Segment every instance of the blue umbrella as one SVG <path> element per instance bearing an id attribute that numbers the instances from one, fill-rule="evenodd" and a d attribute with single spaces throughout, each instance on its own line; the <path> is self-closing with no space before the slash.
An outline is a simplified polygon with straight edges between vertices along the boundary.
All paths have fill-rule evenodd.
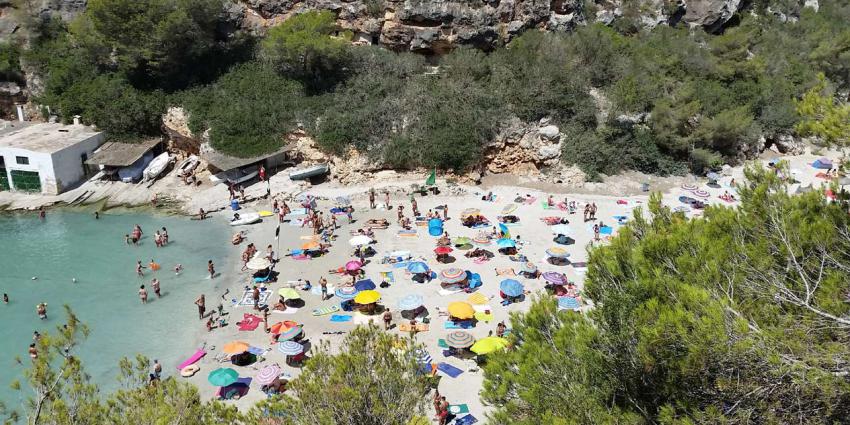
<path id="1" fill-rule="evenodd" d="M 421 295 L 415 294 L 410 294 L 405 296 L 399 300 L 398 305 L 399 309 L 404 310 L 412 310 L 417 308 L 423 305 L 424 299 Z"/>
<path id="2" fill-rule="evenodd" d="M 559 309 L 563 309 L 576 310 L 580 309 L 580 305 L 579 301 L 575 298 L 567 296 L 558 298 L 558 305 Z"/>
<path id="3" fill-rule="evenodd" d="M 413 262 L 409 264 L 408 265 L 407 270 L 412 273 L 418 274 L 420 273 L 424 273 L 428 272 L 429 268 L 426 263 L 422 262 Z"/>
<path id="4" fill-rule="evenodd" d="M 356 295 L 357 291 L 353 288 L 347 287 L 349 288 L 339 288 L 335 290 L 335 296 L 343 300 L 348 300 L 353 299 Z"/>
<path id="5" fill-rule="evenodd" d="M 289 341 L 284 341 L 278 344 L 278 351 L 286 355 L 296 355 L 301 354 L 304 350 L 304 346 L 294 341 L 288 340 Z"/>
<path id="6" fill-rule="evenodd" d="M 505 238 L 497 240 L 497 244 L 498 248 L 512 248 L 516 247 L 516 244 L 514 240 L 510 239 L 503 239 Z"/>
<path id="7" fill-rule="evenodd" d="M 506 295 L 510 297 L 517 297 L 523 294 L 524 288 L 522 284 L 516 280 L 512 279 L 504 279 L 500 284 L 500 291 Z"/>
<path id="8" fill-rule="evenodd" d="M 372 290 L 376 289 L 376 285 L 374 283 L 371 279 L 366 279 L 358 281 L 357 281 L 354 286 L 354 287 L 357 291 Z"/>
<path id="9" fill-rule="evenodd" d="M 721 176 L 718 174 L 714 172 L 710 172 L 705 176 L 710 180 L 711 180 L 715 181 L 720 180 Z"/>

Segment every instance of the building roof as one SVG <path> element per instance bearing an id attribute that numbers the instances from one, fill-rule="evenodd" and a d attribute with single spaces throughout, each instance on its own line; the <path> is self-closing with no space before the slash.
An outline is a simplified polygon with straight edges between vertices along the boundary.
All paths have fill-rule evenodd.
<path id="1" fill-rule="evenodd" d="M 216 151 L 206 152 L 201 154 L 201 158 L 210 165 L 220 170 L 225 171 L 241 167 L 259 162 L 278 154 L 291 151 L 294 147 L 291 145 L 284 145 L 284 146 L 275 151 L 259 156 L 247 158 L 242 158 L 230 156 Z"/>
<path id="2" fill-rule="evenodd" d="M 130 166 L 147 152 L 154 148 L 161 141 L 157 139 L 153 139 L 137 143 L 108 142 L 99 148 L 85 163 L 91 165 L 100 165 L 118 167 L 123 167 Z"/>
<path id="3" fill-rule="evenodd" d="M 51 154 L 57 152 L 86 140 L 101 133 L 91 127 L 82 125 L 67 125 L 56 123 L 25 123 L 17 122 L 0 131 L 0 148 L 14 148 L 28 150 L 34 152 Z"/>

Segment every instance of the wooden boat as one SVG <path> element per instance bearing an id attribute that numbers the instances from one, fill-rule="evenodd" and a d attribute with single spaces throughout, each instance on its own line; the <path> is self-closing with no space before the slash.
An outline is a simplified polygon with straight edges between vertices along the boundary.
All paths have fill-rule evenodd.
<path id="1" fill-rule="evenodd" d="M 153 152 L 148 152 L 129 166 L 121 168 L 118 171 L 119 178 L 126 183 L 138 182 L 142 177 L 143 173 L 149 162 L 151 162 L 153 158 Z"/>
<path id="2" fill-rule="evenodd" d="M 166 151 L 153 159 L 145 169 L 143 173 L 145 181 L 149 181 L 154 179 L 160 175 L 165 169 L 171 161 L 170 155 Z"/>
<path id="3" fill-rule="evenodd" d="M 231 226 L 235 226 L 252 224 L 261 221 L 260 214 L 252 212 L 248 212 L 240 215 L 238 220 L 231 220 L 230 223 Z"/>
<path id="4" fill-rule="evenodd" d="M 325 163 L 309 167 L 296 170 L 289 173 L 290 180 L 303 180 L 322 175 L 329 173 L 329 164 Z"/>

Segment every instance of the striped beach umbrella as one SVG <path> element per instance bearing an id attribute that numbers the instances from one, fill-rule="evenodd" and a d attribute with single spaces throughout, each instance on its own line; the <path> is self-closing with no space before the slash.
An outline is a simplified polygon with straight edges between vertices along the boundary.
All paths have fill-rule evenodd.
<path id="1" fill-rule="evenodd" d="M 291 340 L 295 338 L 302 333 L 302 326 L 296 326 L 285 329 L 279 334 L 278 341 L 286 341 Z"/>
<path id="2" fill-rule="evenodd" d="M 523 294 L 524 290 L 523 285 L 519 281 L 512 279 L 504 279 L 500 284 L 500 291 L 506 295 L 510 297 L 517 297 Z"/>
<path id="3" fill-rule="evenodd" d="M 692 183 L 683 183 L 681 186 L 681 188 L 688 191 L 692 191 L 697 189 L 699 187 Z"/>
<path id="4" fill-rule="evenodd" d="M 492 242 L 491 238 L 488 236 L 484 234 L 480 234 L 476 236 L 475 236 L 472 241 L 477 245 L 482 246 L 489 246 Z"/>
<path id="5" fill-rule="evenodd" d="M 559 247 L 553 247 L 546 250 L 546 254 L 550 256 L 550 257 L 561 258 L 566 258 L 570 256 L 570 255 L 566 250 L 566 249 Z"/>
<path id="6" fill-rule="evenodd" d="M 564 310 L 580 310 L 580 302 L 576 298 L 567 296 L 563 296 L 558 298 L 558 308 Z"/>
<path id="7" fill-rule="evenodd" d="M 452 267 L 452 268 L 445 269 L 440 273 L 439 277 L 441 281 L 448 284 L 462 282 L 466 277 L 466 272 L 459 268 Z"/>
<path id="8" fill-rule="evenodd" d="M 271 383 L 280 376 L 282 370 L 279 366 L 275 365 L 269 365 L 258 371 L 254 378 L 254 382 L 255 382 L 261 385 L 267 385 Z"/>
<path id="9" fill-rule="evenodd" d="M 520 268 L 520 272 L 529 273 L 536 273 L 538 270 L 537 266 L 530 262 L 526 262 L 522 264 Z"/>
<path id="10" fill-rule="evenodd" d="M 278 351 L 286 355 L 297 355 L 303 353 L 304 349 L 303 345 L 291 340 L 287 340 L 279 343 L 278 346 Z"/>
<path id="11" fill-rule="evenodd" d="M 472 335 L 467 332 L 458 330 L 448 333 L 445 339 L 446 343 L 449 347 L 456 348 L 465 348 L 469 347 L 474 344 L 474 339 Z"/>
<path id="12" fill-rule="evenodd" d="M 552 271 L 542 273 L 542 276 L 546 281 L 556 285 L 565 285 L 568 281 L 567 277 L 564 274 Z"/>
<path id="13" fill-rule="evenodd" d="M 357 294 L 357 290 L 353 287 L 343 287 L 335 289 L 335 296 L 343 300 L 349 300 L 354 298 Z"/>
<path id="14" fill-rule="evenodd" d="M 711 195 L 710 194 L 708 191 L 701 189 L 697 189 L 692 192 L 694 196 L 696 196 L 702 198 L 707 198 Z"/>
<path id="15" fill-rule="evenodd" d="M 398 305 L 399 309 L 404 310 L 412 310 L 417 308 L 423 305 L 424 299 L 421 295 L 415 294 L 410 294 L 405 296 L 399 300 Z"/>

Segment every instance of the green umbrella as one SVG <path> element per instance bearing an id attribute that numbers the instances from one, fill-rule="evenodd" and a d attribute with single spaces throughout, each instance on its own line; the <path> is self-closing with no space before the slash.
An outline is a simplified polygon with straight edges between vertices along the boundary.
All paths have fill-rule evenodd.
<path id="1" fill-rule="evenodd" d="M 219 368 L 209 373 L 208 380 L 212 385 L 222 387 L 230 385 L 234 383 L 238 380 L 238 372 L 233 369 L 229 368 Z"/>
<path id="2" fill-rule="evenodd" d="M 457 237 L 453 239 L 452 244 L 458 246 L 471 244 L 472 240 L 468 237 Z"/>

